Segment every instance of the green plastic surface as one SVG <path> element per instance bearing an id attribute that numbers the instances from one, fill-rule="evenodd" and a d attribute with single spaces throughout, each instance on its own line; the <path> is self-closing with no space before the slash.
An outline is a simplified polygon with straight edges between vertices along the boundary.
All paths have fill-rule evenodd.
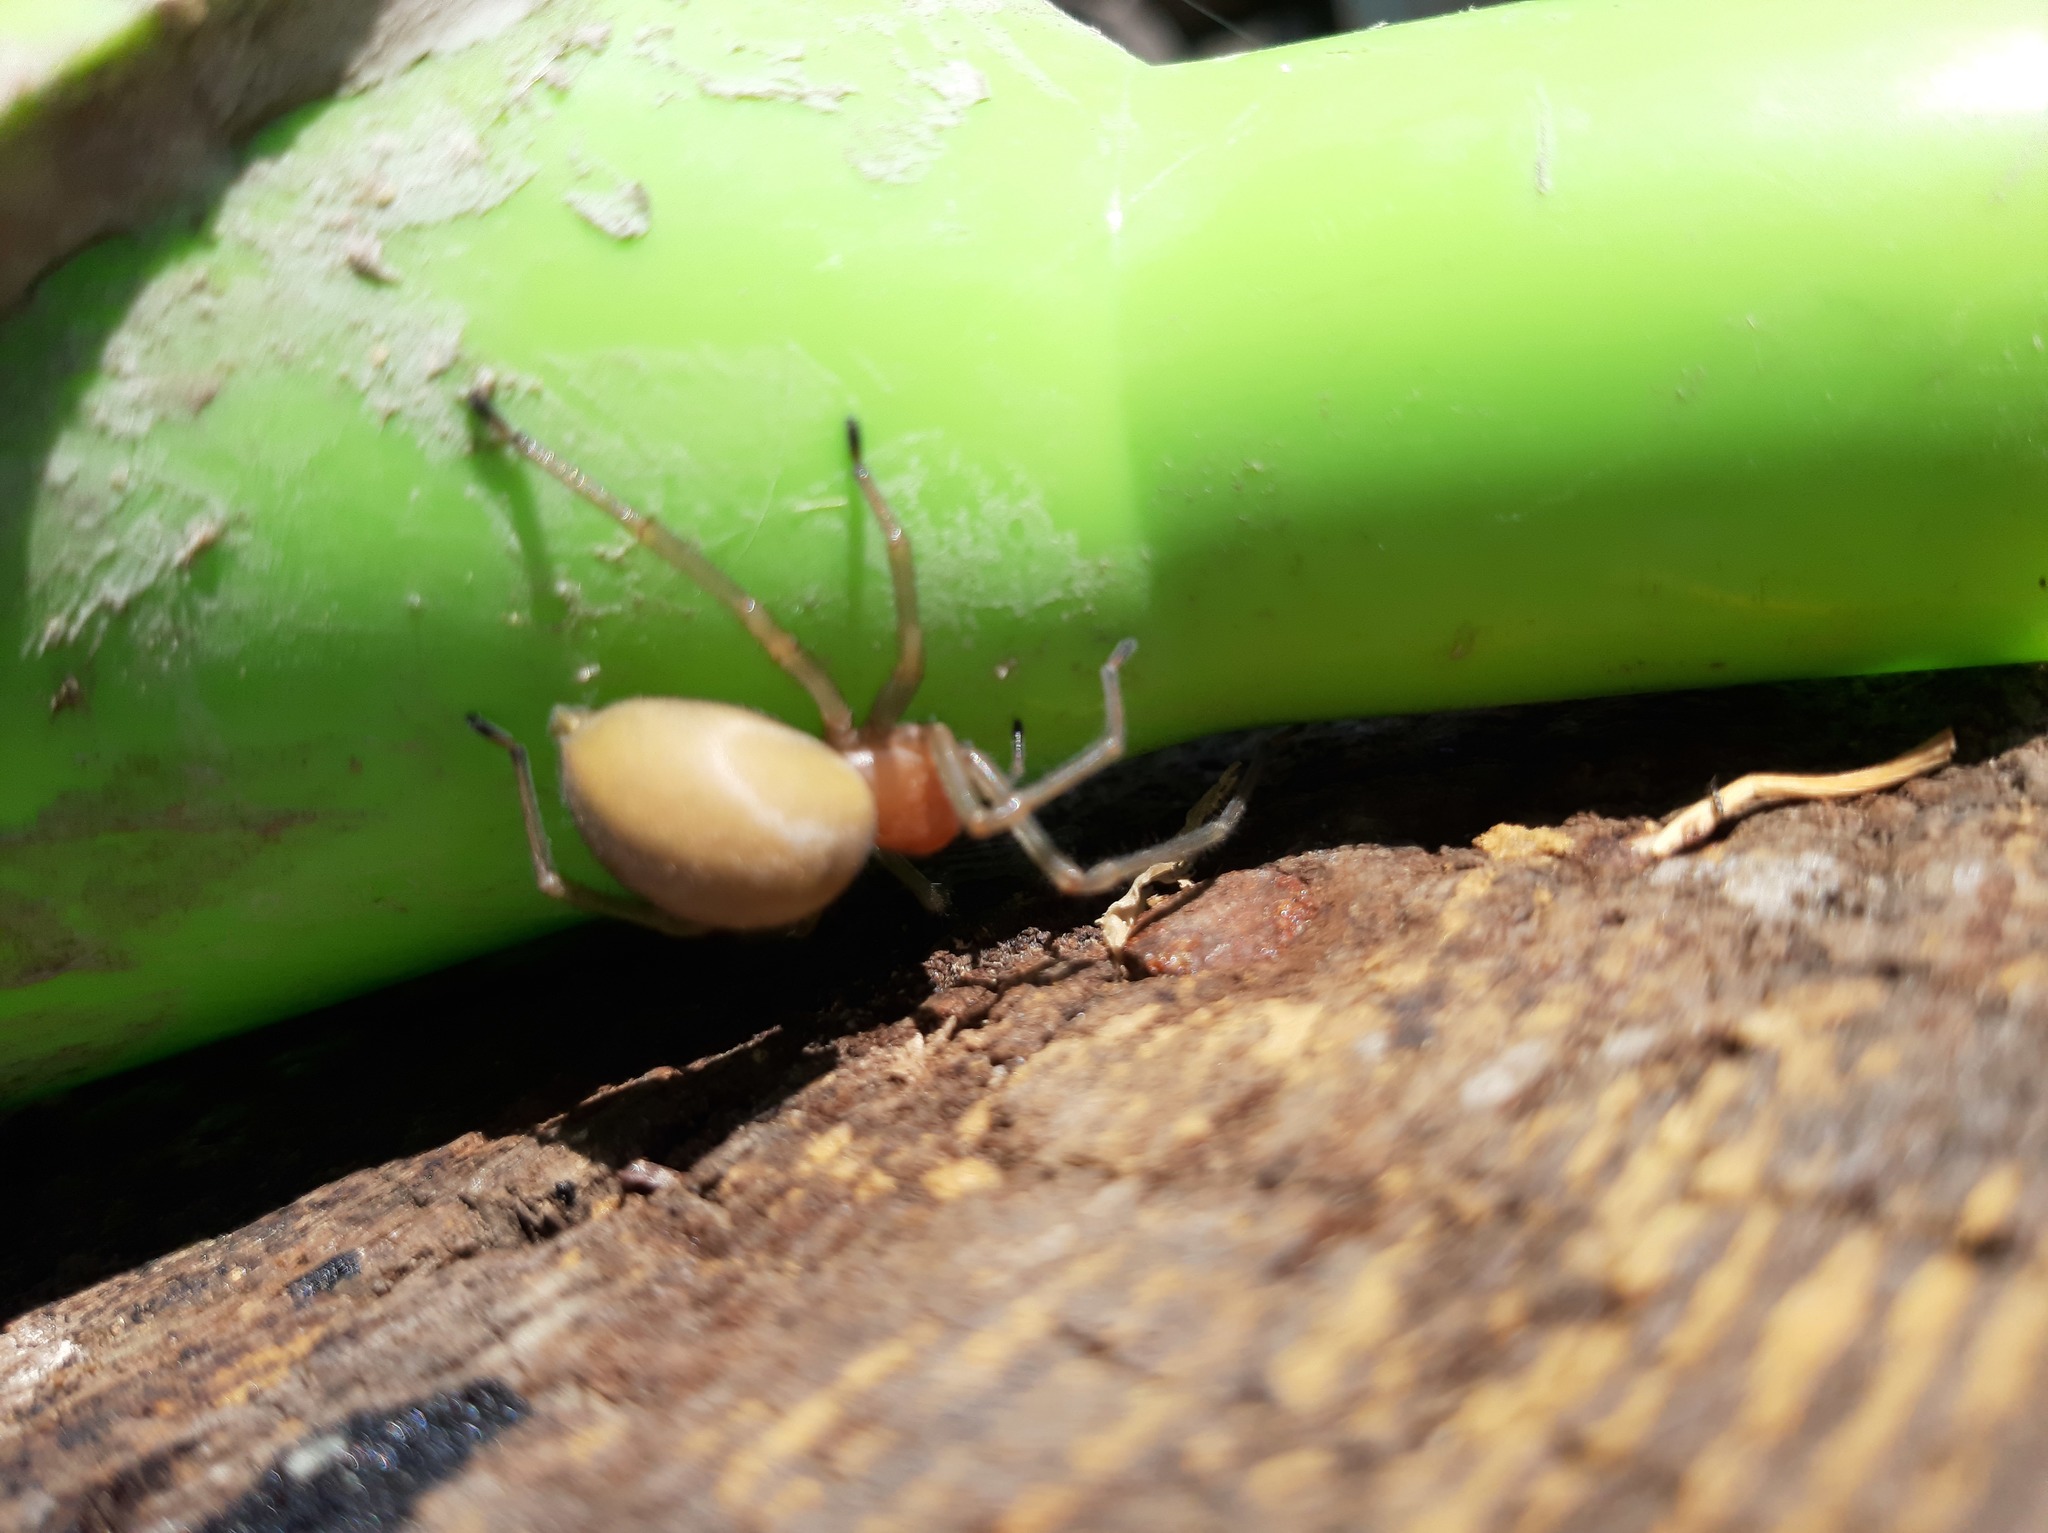
<path id="1" fill-rule="evenodd" d="M 505 411 L 624 495 L 697 537 L 864 697 L 889 664 L 888 578 L 844 465 L 838 421 L 856 411 L 918 553 L 933 661 L 916 713 L 995 742 L 1020 715 L 1045 761 L 1095 728 L 1094 667 L 1122 635 L 1142 641 L 1126 677 L 1134 746 L 1278 720 L 2048 656 L 2048 9 L 2034 0 L 1610 0 L 1513 6 L 1197 65 L 1151 71 L 1042 5 L 868 0 L 593 0 L 563 6 L 266 132 L 203 225 L 101 244 L 58 270 L 0 331 L 0 1098 L 50 1088 L 536 933 L 564 917 L 532 890 L 503 759 L 461 726 L 475 708 L 540 744 L 548 707 L 655 691 L 732 698 L 808 724 L 805 701 L 722 612 L 527 467 L 470 449 L 456 394 L 479 364 L 501 374 Z M 565 865 L 595 874 L 560 820 Z"/>

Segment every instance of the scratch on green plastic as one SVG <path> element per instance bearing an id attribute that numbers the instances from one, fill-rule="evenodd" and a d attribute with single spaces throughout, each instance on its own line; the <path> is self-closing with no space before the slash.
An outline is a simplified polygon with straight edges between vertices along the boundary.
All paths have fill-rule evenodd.
<path id="1" fill-rule="evenodd" d="M 584 0 L 268 130 L 203 227 L 105 243 L 71 260 L 0 331 L 0 1099 L 45 1089 L 531 934 L 560 918 L 531 888 L 498 760 L 460 726 L 474 708 L 537 740 L 548 706 L 656 691 L 731 698 L 807 723 L 803 698 L 721 613 L 532 473 L 468 451 L 456 394 L 479 363 L 510 379 L 521 422 L 702 542 L 863 695 L 888 667 L 888 578 L 839 454 L 838 420 L 852 409 L 916 542 L 933 654 L 920 708 L 988 741 L 1021 714 L 1047 760 L 1091 730 L 1095 665 L 1126 632 L 1143 643 L 1126 679 L 1135 746 L 1266 721 L 1781 677 L 2048 657 L 2048 158 L 2048 19 L 2021 0 L 1527 4 L 1170 70 L 1147 70 L 1038 3 Z"/>

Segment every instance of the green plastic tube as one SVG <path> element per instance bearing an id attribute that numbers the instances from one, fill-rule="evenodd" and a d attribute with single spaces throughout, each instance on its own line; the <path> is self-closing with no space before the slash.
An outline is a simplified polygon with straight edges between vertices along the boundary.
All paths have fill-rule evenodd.
<path id="1" fill-rule="evenodd" d="M 1583 0 L 1507 7 L 1198 65 L 1151 71 L 1042 6 L 905 0 L 596 0 L 556 6 L 266 131 L 203 222 L 100 243 L 49 275 L 0 331 L 0 1096 L 32 1094 L 536 933 L 564 918 L 532 889 L 503 759 L 461 726 L 476 708 L 540 744 L 549 705 L 660 692 L 734 699 L 809 724 L 805 700 L 720 610 L 529 468 L 472 448 L 456 396 L 476 366 L 496 369 L 506 412 L 627 497 L 694 535 L 864 696 L 889 664 L 888 578 L 844 464 L 838 421 L 855 411 L 919 556 L 933 661 L 917 710 L 988 742 L 1025 717 L 1043 761 L 1096 727 L 1095 665 L 1127 633 L 1133 746 L 1260 722 L 2048 656 L 2048 11 L 2036 0 Z M 565 862 L 592 870 L 561 824 Z"/>

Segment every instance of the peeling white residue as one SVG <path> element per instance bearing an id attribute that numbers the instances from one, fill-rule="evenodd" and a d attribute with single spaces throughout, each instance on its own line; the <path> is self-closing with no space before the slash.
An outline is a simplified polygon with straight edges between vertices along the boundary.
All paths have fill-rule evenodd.
<path id="1" fill-rule="evenodd" d="M 554 91 L 565 93 L 572 89 L 590 60 L 603 54 L 612 42 L 612 27 L 600 24 L 580 28 L 555 38 L 539 60 L 519 71 L 519 81 L 510 98 L 514 104 L 525 99 L 537 85 L 546 85 Z"/>
<path id="2" fill-rule="evenodd" d="M 696 72 L 689 68 L 677 54 L 674 47 L 675 27 L 669 24 L 655 24 L 642 27 L 634 35 L 629 51 L 632 57 L 642 60 L 666 71 L 680 75 L 693 76 Z M 662 92 L 656 97 L 657 105 L 673 98 L 672 93 Z"/>
<path id="3" fill-rule="evenodd" d="M 189 420 L 244 379 L 289 373 L 296 388 L 333 378 L 360 395 L 366 414 L 404 430 L 430 457 L 453 458 L 469 449 L 468 425 L 444 376 L 461 360 L 466 313 L 456 284 L 396 280 L 407 263 L 407 232 L 482 213 L 503 203 L 531 178 L 532 116 L 511 111 L 488 85 L 470 101 L 409 77 L 394 80 L 341 116 L 316 118 L 283 148 L 251 162 L 222 197 L 205 236 L 168 257 L 136 292 L 106 341 L 72 423 L 50 447 L 26 544 L 25 606 L 34 616 L 18 641 L 27 655 L 69 645 L 98 646 L 118 619 L 136 644 L 163 657 L 175 652 L 209 603 L 226 598 L 205 575 L 217 545 L 233 537 L 238 564 L 260 569 L 272 555 L 262 535 L 263 510 L 226 499 L 199 460 L 154 443 L 154 434 Z"/>
<path id="4" fill-rule="evenodd" d="M 133 441 L 146 436 L 160 420 L 195 417 L 218 395 L 232 368 L 220 356 L 158 356 L 146 339 L 179 308 L 202 301 L 211 303 L 209 271 L 203 266 L 151 284 L 133 301 L 127 322 L 112 334 L 101 351 L 99 375 L 88 388 L 82 402 L 86 417 L 101 434 Z"/>
<path id="5" fill-rule="evenodd" d="M 423 378 L 429 380 L 438 380 L 451 370 L 461 356 L 462 330 L 459 324 L 427 333 L 417 354 Z"/>
<path id="6" fill-rule="evenodd" d="M 60 646 L 86 641 L 95 650 L 111 622 L 129 611 L 137 599 L 171 577 L 189 572 L 202 553 L 220 543 L 229 525 L 225 508 L 215 504 L 180 514 L 179 499 L 154 486 L 152 494 L 137 497 L 149 501 L 137 514 L 112 515 L 116 501 L 78 515 L 68 528 L 59 553 L 37 560 L 36 593 L 47 609 L 44 621 L 25 643 L 24 654 L 41 654 Z M 156 622 L 138 636 L 147 645 L 168 638 L 167 617 L 158 612 Z M 84 497 L 66 496 L 67 503 L 75 510 Z M 95 539 L 87 531 L 96 524 L 102 529 Z"/>
<path id="7" fill-rule="evenodd" d="M 283 157 L 251 167 L 242 184 L 254 177 L 271 183 L 275 192 L 298 199 L 304 214 L 317 220 L 334 243 L 343 244 L 360 232 L 386 238 L 401 231 L 488 211 L 501 203 L 534 175 L 535 166 L 499 132 L 489 140 L 464 113 L 451 105 L 424 103 L 378 130 L 326 146 L 326 153 Z M 225 227 L 270 251 L 281 243 L 272 226 L 276 209 L 252 207 L 250 199 L 239 219 L 231 209 L 222 220 Z"/>
<path id="8" fill-rule="evenodd" d="M 188 524 L 184 539 L 172 561 L 174 567 L 181 571 L 189 571 L 200 556 L 218 544 L 225 534 L 227 526 L 226 517 L 209 512 Z"/>
<path id="9" fill-rule="evenodd" d="M 772 61 L 762 70 L 746 74 L 718 75 L 700 73 L 696 76 L 699 89 L 706 95 L 723 100 L 750 100 L 791 102 L 819 112 L 838 112 L 844 99 L 857 91 L 853 85 L 812 81 L 799 60 Z"/>
<path id="10" fill-rule="evenodd" d="M 363 396 L 366 408 L 382 423 L 398 417 L 431 452 L 453 455 L 468 445 L 464 427 L 439 381 L 459 360 L 465 315 L 453 300 L 407 293 L 386 250 L 407 231 L 489 211 L 510 196 L 535 173 L 509 128 L 487 138 L 455 107 L 432 101 L 391 112 L 389 127 L 251 166 L 228 197 L 217 224 L 224 241 L 261 256 L 265 270 L 222 283 L 216 297 L 221 331 L 269 337 L 278 359 L 309 370 L 323 358 Z"/>
<path id="11" fill-rule="evenodd" d="M 987 76 L 966 60 L 956 58 L 926 71 L 904 65 L 906 73 L 919 89 L 897 97 L 898 114 L 875 131 L 868 142 L 849 149 L 849 160 L 862 175 L 877 181 L 904 183 L 920 179 L 940 155 L 944 133 L 961 125 L 972 107 L 991 98 Z"/>
<path id="12" fill-rule="evenodd" d="M 1552 192 L 1555 151 L 1555 125 L 1553 109 L 1546 90 L 1539 84 L 1536 91 L 1537 110 L 1536 117 L 1536 148 L 1533 172 L 1534 185 L 1538 195 L 1547 196 Z"/>
<path id="13" fill-rule="evenodd" d="M 95 427 L 109 436 L 135 440 L 145 436 L 161 419 L 196 416 L 216 396 L 226 380 L 218 374 L 160 375 L 108 368 L 88 390 L 82 407 Z"/>
<path id="14" fill-rule="evenodd" d="M 2048 36 L 2037 30 L 2018 31 L 1988 44 L 1980 44 L 1932 74 L 1918 93 L 1918 105 L 1926 111 L 1974 115 L 2036 114 L 2048 110 Z"/>
<path id="15" fill-rule="evenodd" d="M 723 58 L 708 58 L 686 46 L 678 58 L 672 29 L 647 30 L 635 40 L 634 54 L 694 82 L 699 94 L 719 100 L 785 102 L 826 114 L 848 113 L 853 125 L 846 159 L 864 178 L 901 184 L 921 179 L 942 152 L 944 134 L 964 123 L 972 108 L 992 95 L 989 77 L 961 50 L 981 40 L 1054 94 L 1067 94 L 1042 76 L 1000 28 L 980 19 L 1003 9 L 1001 5 L 942 3 L 922 5 L 913 2 L 898 9 L 881 9 L 839 19 L 839 34 L 871 33 L 899 40 L 893 79 L 871 75 L 871 49 L 861 48 L 850 72 L 834 69 L 831 34 L 826 32 L 817 57 L 808 45 L 751 39 L 726 42 Z M 966 40 L 960 36 L 962 20 L 975 28 Z M 664 91 L 656 96 L 657 104 L 674 98 Z"/>
<path id="16" fill-rule="evenodd" d="M 947 125 L 955 125 L 964 118 L 967 109 L 990 98 L 989 82 L 981 71 L 962 59 L 951 59 L 935 71 L 913 72 L 913 76 L 937 96 L 943 113 L 952 119 Z"/>
<path id="17" fill-rule="evenodd" d="M 561 200 L 587 223 L 613 239 L 627 242 L 645 236 L 651 229 L 651 203 L 644 185 L 637 181 L 621 181 L 605 189 L 572 188 Z"/>

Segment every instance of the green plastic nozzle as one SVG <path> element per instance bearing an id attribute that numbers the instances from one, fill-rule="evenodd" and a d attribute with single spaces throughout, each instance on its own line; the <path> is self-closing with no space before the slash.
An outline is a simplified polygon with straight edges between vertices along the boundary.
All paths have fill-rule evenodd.
<path id="1" fill-rule="evenodd" d="M 97 244 L 46 277 L 0 332 L 0 1097 L 45 1090 L 540 932 L 564 917 L 533 889 L 503 758 L 462 726 L 477 709 L 539 746 L 549 706 L 660 692 L 731 699 L 816 727 L 805 698 L 725 612 L 526 464 L 476 446 L 459 397 L 478 367 L 494 369 L 508 417 L 701 544 L 864 697 L 890 664 L 889 577 L 847 468 L 840 421 L 853 412 L 917 552 L 932 664 L 913 712 L 993 743 L 1021 716 L 1047 761 L 1096 728 L 1096 666 L 1125 635 L 1141 642 L 1125 677 L 1134 746 L 1274 721 L 2048 656 L 2048 16 L 2034 0 L 1686 0 L 1528 3 L 1198 65 L 1148 70 L 1045 6 L 822 0 L 595 0 L 556 5 L 266 130 L 203 218 Z M 558 819 L 564 863 L 598 877 Z"/>

